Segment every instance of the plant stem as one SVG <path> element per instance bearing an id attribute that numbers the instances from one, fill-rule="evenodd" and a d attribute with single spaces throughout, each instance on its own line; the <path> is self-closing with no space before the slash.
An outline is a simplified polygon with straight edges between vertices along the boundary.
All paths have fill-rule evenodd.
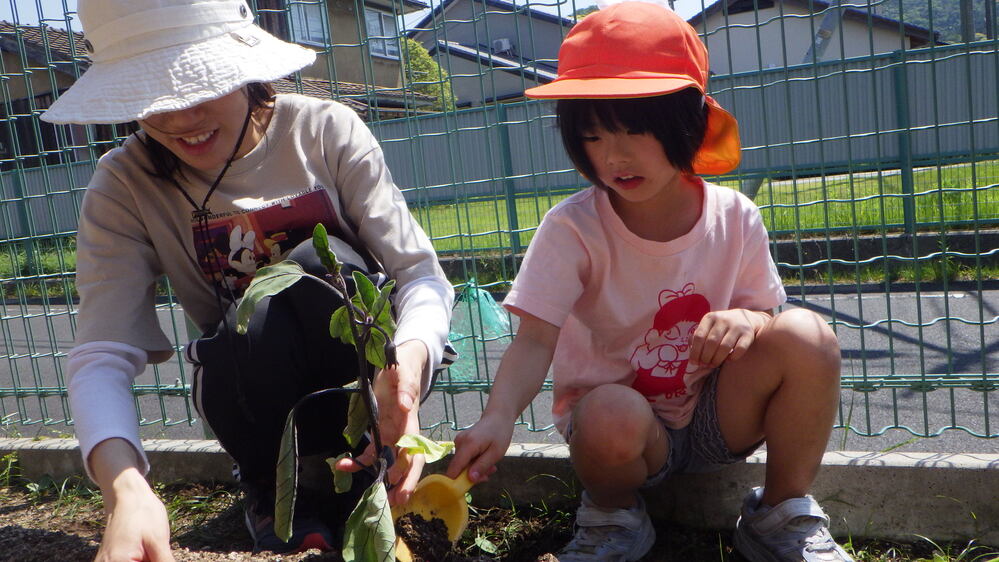
<path id="1" fill-rule="evenodd" d="M 335 281 L 335 286 L 343 296 L 349 319 L 348 323 L 355 343 L 354 347 L 357 355 L 359 389 L 368 412 L 369 422 L 376 453 L 376 459 L 381 460 L 382 444 L 378 422 L 378 407 L 373 391 L 373 386 L 374 373 L 366 359 L 365 350 L 370 328 L 368 324 L 357 320 L 357 312 L 348 294 L 345 281 L 339 270 L 332 277 Z M 358 329 L 358 324 L 362 324 L 367 328 L 362 333 Z M 384 475 L 384 471 L 379 468 L 379 476 Z"/>

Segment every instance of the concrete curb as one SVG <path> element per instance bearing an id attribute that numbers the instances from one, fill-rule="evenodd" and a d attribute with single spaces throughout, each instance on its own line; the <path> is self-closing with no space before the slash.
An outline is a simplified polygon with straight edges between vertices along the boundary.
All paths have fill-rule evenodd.
<path id="1" fill-rule="evenodd" d="M 811 492 L 832 519 L 833 532 L 838 536 L 868 537 L 912 541 L 920 534 L 938 541 L 975 539 L 980 543 L 999 546 L 999 454 L 882 453 L 841 451 L 825 453 L 820 474 Z M 646 494 L 650 515 L 687 525 L 713 529 L 730 529 L 734 525 L 743 496 L 753 486 L 762 484 L 767 453 L 760 452 L 743 462 L 710 473 L 678 475 Z M 537 503 L 543 501 L 552 508 L 573 508 L 580 487 L 573 474 L 566 445 L 534 444 L 512 444 L 491 480 L 473 488 L 473 502 L 481 506 Z M 148 440 L 143 442 L 152 466 L 149 478 L 154 481 L 231 481 L 231 460 L 215 441 Z M 59 480 L 84 473 L 76 439 L 0 439 L 0 455 L 17 452 L 23 477 L 36 480 L 46 476 Z M 444 462 L 428 467 L 428 472 L 444 470 Z"/>

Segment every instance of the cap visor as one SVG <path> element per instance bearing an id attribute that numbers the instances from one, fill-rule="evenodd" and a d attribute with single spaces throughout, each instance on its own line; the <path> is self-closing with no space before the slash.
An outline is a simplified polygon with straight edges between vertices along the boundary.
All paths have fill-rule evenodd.
<path id="1" fill-rule="evenodd" d="M 671 93 L 689 87 L 700 88 L 697 83 L 685 77 L 675 78 L 579 78 L 556 80 L 547 84 L 525 90 L 526 97 L 541 99 L 608 99 L 638 97 L 646 97 Z"/>

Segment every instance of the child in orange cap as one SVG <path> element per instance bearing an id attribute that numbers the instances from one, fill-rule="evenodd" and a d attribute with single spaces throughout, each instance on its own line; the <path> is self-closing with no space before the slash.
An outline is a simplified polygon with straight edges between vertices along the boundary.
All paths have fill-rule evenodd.
<path id="1" fill-rule="evenodd" d="M 840 353 L 836 337 L 820 316 L 801 308 L 773 314 L 787 299 L 768 249 L 768 237 L 756 205 L 736 191 L 704 182 L 697 174 L 724 174 L 739 165 L 737 121 L 704 93 L 709 70 L 707 52 L 693 28 L 666 7 L 644 2 L 623 2 L 589 15 L 570 30 L 560 50 L 558 79 L 526 92 L 529 97 L 558 99 L 556 113 L 565 148 L 578 171 L 594 185 L 555 206 L 541 223 L 504 305 L 521 318 L 517 336 L 505 354 L 480 421 L 456 437 L 457 452 L 448 470 L 452 477 L 467 468 L 472 481 L 486 481 L 510 443 L 515 420 L 537 394 L 550 367 L 554 382 L 553 418 L 569 445 L 573 465 L 585 489 L 577 515 L 575 536 L 558 556 L 560 562 L 638 560 L 651 549 L 656 537 L 639 492 L 671 475 L 740 461 L 767 442 L 766 486 L 753 489 L 744 501 L 735 536 L 736 547 L 750 560 L 852 560 L 828 533 L 828 518 L 807 492 L 816 475 L 830 434 L 838 400 Z"/>

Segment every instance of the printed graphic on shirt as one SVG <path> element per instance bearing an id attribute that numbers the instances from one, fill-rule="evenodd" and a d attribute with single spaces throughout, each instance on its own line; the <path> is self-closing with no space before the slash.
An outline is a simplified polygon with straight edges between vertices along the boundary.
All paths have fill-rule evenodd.
<path id="1" fill-rule="evenodd" d="M 653 401 L 687 395 L 687 388 L 684 378 L 688 371 L 689 346 L 692 335 L 702 317 L 710 311 L 710 304 L 704 296 L 695 292 L 694 283 L 687 283 L 680 291 L 664 290 L 659 293 L 659 309 L 653 320 L 653 326 L 645 334 L 644 342 L 637 347 L 631 357 L 630 362 L 637 375 L 631 386 Z"/>
<path id="2" fill-rule="evenodd" d="M 303 193 L 273 201 L 255 209 L 214 214 L 208 217 L 207 228 L 203 228 L 195 221 L 192 225 L 195 249 L 199 265 L 206 279 L 225 293 L 232 291 L 238 298 L 250 283 L 258 268 L 281 262 L 293 248 L 306 239 L 310 239 L 315 225 L 322 222 L 329 233 L 341 232 L 340 222 L 328 192 L 320 185 Z"/>

